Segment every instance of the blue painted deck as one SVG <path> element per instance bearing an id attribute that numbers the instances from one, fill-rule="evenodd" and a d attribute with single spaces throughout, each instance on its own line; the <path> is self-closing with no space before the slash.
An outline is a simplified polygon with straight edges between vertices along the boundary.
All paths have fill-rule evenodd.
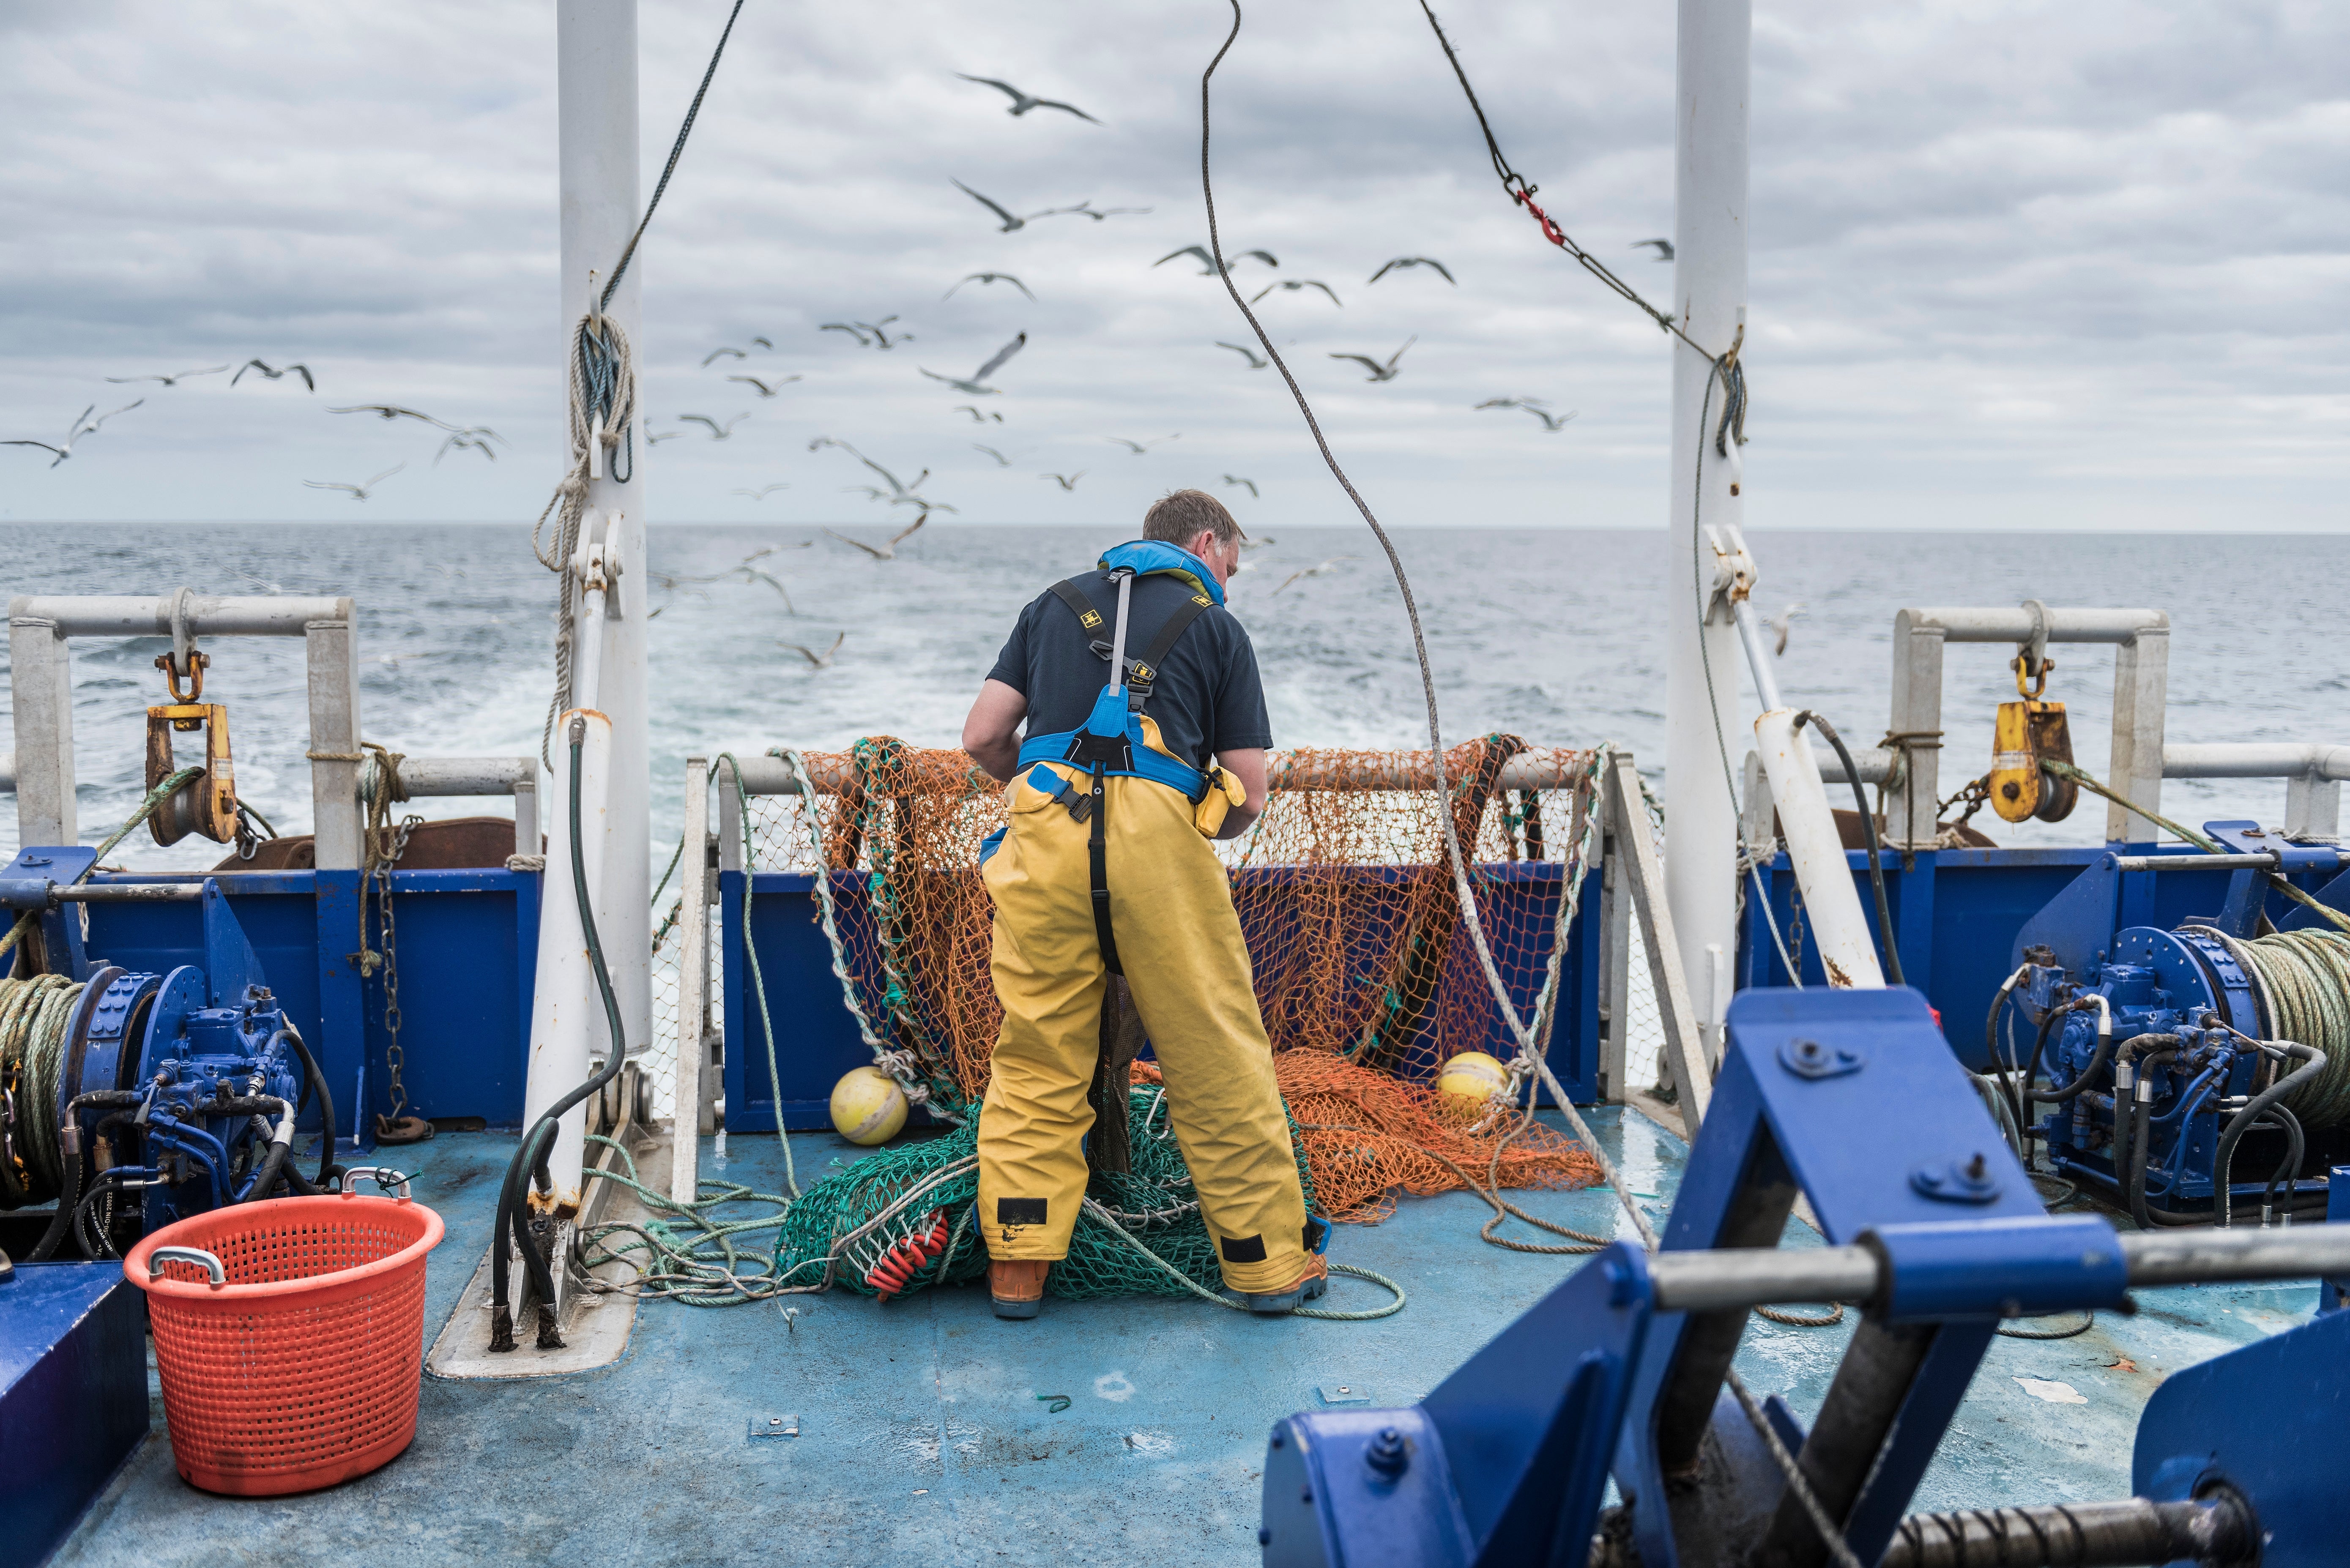
<path id="1" fill-rule="evenodd" d="M 1399 1278 L 1413 1294 L 1402 1314 L 1371 1324 L 1253 1319 L 1190 1301 L 1050 1302 L 1037 1322 L 999 1324 L 978 1289 L 930 1292 L 890 1307 L 845 1293 L 788 1300 L 800 1314 L 788 1328 L 777 1304 L 707 1311 L 647 1303 L 623 1361 L 595 1373 L 522 1385 L 426 1382 L 417 1443 L 385 1470 L 328 1493 L 254 1502 L 208 1498 L 176 1478 L 157 1398 L 153 1434 L 57 1559 L 59 1563 L 217 1563 L 266 1552 L 382 1563 L 577 1560 L 616 1564 L 780 1560 L 879 1564 L 1253 1563 L 1263 1441 L 1273 1420 L 1345 1384 L 1385 1404 L 1411 1402 L 1581 1261 L 1513 1254 L 1479 1242 L 1482 1202 L 1459 1194 L 1413 1200 L 1381 1226 L 1342 1228 L 1332 1253 Z M 2137 1411 L 2162 1376 L 2307 1318 L 2314 1284 L 2142 1292 L 2142 1313 L 2063 1342 L 1997 1341 L 1915 1505 L 1920 1508 L 2126 1496 Z M 450 1237 L 431 1262 L 427 1338 L 436 1334 L 486 1243 L 496 1185 L 512 1137 L 448 1134 L 407 1154 L 421 1199 L 443 1213 Z M 1757 1395 L 1782 1391 L 1805 1419 L 1818 1408 L 1848 1330 L 1783 1328 L 1756 1320 L 1738 1362 Z M 1637 1114 L 1601 1110 L 1590 1118 L 1660 1216 L 1670 1206 L 1686 1150 Z M 723 1168 L 705 1141 L 704 1174 L 774 1189 L 783 1163 L 772 1135 L 733 1136 Z M 1601 1189 L 1523 1197 L 1530 1210 L 1602 1235 L 1616 1229 L 1615 1199 Z M 860 1153 L 828 1133 L 793 1138 L 804 1180 Z M 751 1442 L 751 1421 L 796 1414 L 797 1438 Z M 2024 1376 L 2068 1385 L 2085 1404 L 2045 1403 L 2014 1381 Z M 1376 1288 L 1344 1281 L 1327 1305 L 1373 1304 Z M 1038 1393 L 1067 1393 L 1072 1406 L 1051 1415 Z M 1817 1244 L 1797 1222 L 1790 1244 Z"/>

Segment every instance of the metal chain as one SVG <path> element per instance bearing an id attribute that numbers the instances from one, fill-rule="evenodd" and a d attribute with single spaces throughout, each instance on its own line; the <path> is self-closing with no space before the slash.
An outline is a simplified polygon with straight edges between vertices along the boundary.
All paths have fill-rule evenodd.
<path id="1" fill-rule="evenodd" d="M 404 855 L 411 832 L 425 820 L 411 813 L 395 828 L 380 828 L 373 831 L 390 836 L 390 855 L 377 854 L 370 879 L 377 908 L 381 950 L 364 952 L 361 959 L 363 975 L 381 967 L 385 998 L 384 1023 L 388 1036 L 387 1057 L 390 1119 L 400 1119 L 408 1103 L 403 1081 L 404 1052 L 400 1037 L 403 1021 L 397 960 L 397 941 L 391 877 L 394 867 Z"/>

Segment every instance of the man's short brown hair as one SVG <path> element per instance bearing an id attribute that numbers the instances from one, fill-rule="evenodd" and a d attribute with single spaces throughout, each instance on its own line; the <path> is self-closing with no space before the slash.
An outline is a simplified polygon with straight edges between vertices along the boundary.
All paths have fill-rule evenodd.
<path id="1" fill-rule="evenodd" d="M 1215 497 L 1194 488 L 1172 491 L 1150 506 L 1144 519 L 1144 539 L 1186 545 L 1203 530 L 1211 531 L 1219 546 L 1229 547 L 1243 536 L 1241 528 L 1227 508 Z"/>

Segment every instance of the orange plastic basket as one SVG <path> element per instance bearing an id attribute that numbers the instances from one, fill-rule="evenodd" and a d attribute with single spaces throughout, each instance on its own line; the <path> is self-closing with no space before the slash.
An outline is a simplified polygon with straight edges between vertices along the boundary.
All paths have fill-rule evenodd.
<path id="1" fill-rule="evenodd" d="M 444 1223 L 433 1210 L 401 1198 L 362 1196 L 348 1190 L 338 1195 L 294 1198 L 224 1208 L 175 1223 L 142 1240 L 123 1260 L 128 1280 L 146 1292 L 174 1463 L 185 1480 L 210 1492 L 269 1497 L 323 1488 L 370 1472 L 401 1453 L 415 1437 L 420 1387 L 427 1254 L 444 1236 Z"/>

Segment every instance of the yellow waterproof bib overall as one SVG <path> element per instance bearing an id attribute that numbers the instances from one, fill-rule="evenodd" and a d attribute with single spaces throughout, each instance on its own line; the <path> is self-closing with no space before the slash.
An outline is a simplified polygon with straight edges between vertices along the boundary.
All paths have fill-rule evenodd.
<path id="1" fill-rule="evenodd" d="M 1230 1288 L 1259 1293 L 1295 1281 L 1305 1268 L 1304 1205 L 1266 1035 L 1253 991 L 1251 968 L 1222 866 L 1193 823 L 1193 806 L 1179 792 L 1141 777 L 1106 778 L 1107 880 L 1118 956 L 1167 1084 L 1170 1116 Z M 1107 975 L 1090 902 L 1087 827 L 1029 782 L 1025 768 L 1009 787 L 1010 827 L 983 872 L 995 906 L 991 971 L 1004 1012 L 979 1129 L 979 1206 L 989 1253 L 997 1260 L 1056 1260 L 1066 1257 L 1088 1174 L 1080 1142 L 1094 1120 L 1087 1094 L 1094 1074 Z M 1092 784 L 1076 766 L 1047 763 L 1075 790 Z M 1143 717 L 1146 743 L 1163 753 L 1155 723 Z"/>

